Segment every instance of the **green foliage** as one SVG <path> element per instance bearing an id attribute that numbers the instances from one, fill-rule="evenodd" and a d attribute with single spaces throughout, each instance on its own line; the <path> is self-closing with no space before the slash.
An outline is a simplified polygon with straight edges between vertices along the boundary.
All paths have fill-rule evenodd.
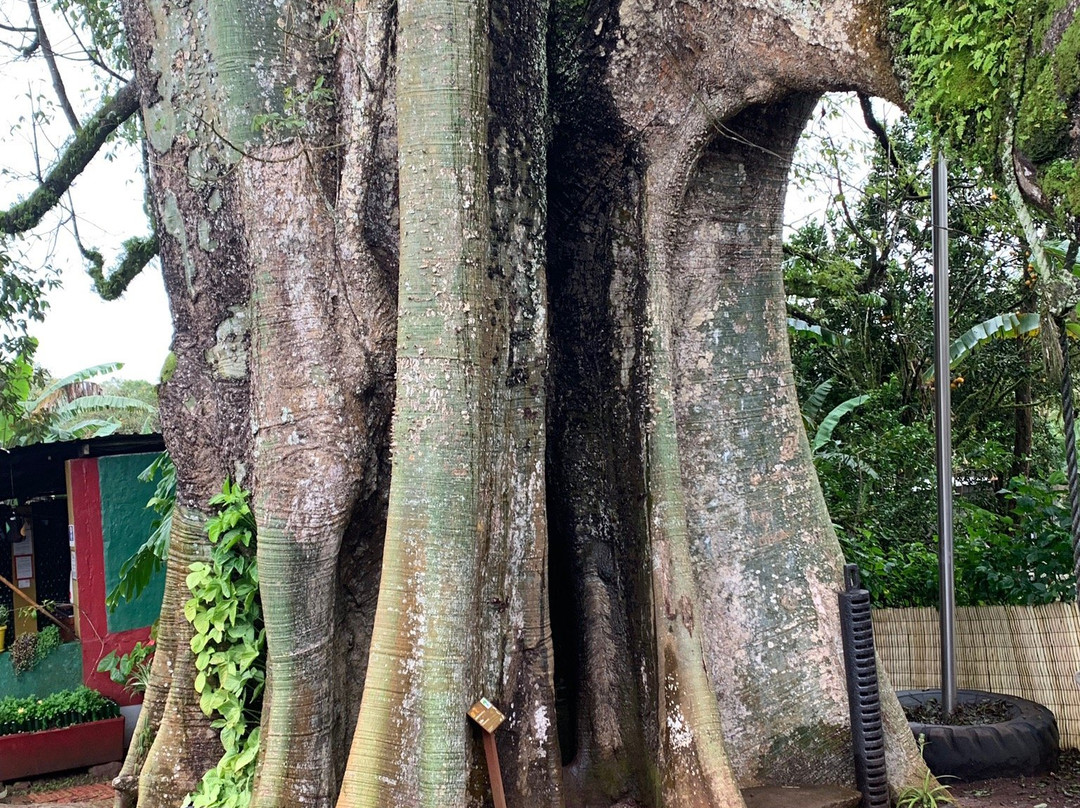
<path id="1" fill-rule="evenodd" d="M 20 635 L 10 647 L 11 663 L 16 675 L 32 670 L 62 644 L 59 627 L 51 625 L 36 633 L 25 633 Z"/>
<path id="2" fill-rule="evenodd" d="M 1073 214 L 1080 210 L 1080 185 L 1077 181 L 1075 155 L 1070 153 L 1070 108 L 1080 88 L 1080 23 L 1074 13 L 1064 31 L 1051 32 L 1066 5 L 1063 0 L 1042 0 L 1036 4 L 1030 27 L 1030 49 L 1023 75 L 1025 79 L 1017 113 L 1016 145 L 1039 168 L 1039 182 L 1052 199 L 1063 203 Z"/>
<path id="3" fill-rule="evenodd" d="M 837 533 L 847 561 L 858 565 L 863 586 L 870 592 L 872 604 L 877 607 L 933 606 L 938 603 L 938 558 L 932 544 L 917 541 L 883 545 L 869 529 L 862 529 L 857 535 L 838 529 Z"/>
<path id="4" fill-rule="evenodd" d="M 950 343 L 950 369 L 955 370 L 979 347 L 994 339 L 1013 339 L 1025 336 L 1034 336 L 1040 329 L 1040 315 L 1036 313 L 1015 313 L 1010 312 L 997 315 L 973 326 Z M 931 382 L 934 377 L 934 368 L 930 366 L 923 376 L 924 381 Z"/>
<path id="5" fill-rule="evenodd" d="M 249 805 L 259 745 L 259 718 L 265 678 L 265 640 L 255 552 L 255 522 L 248 503 L 249 493 L 226 480 L 222 492 L 210 501 L 220 510 L 206 525 L 212 549 L 209 562 L 193 562 L 186 583 L 193 596 L 185 605 L 185 616 L 195 629 L 191 642 L 197 671 L 194 686 L 200 697 L 200 707 L 219 731 L 224 753 L 217 765 L 207 773 L 185 803 L 200 808 L 215 806 L 242 808 Z"/>
<path id="6" fill-rule="evenodd" d="M 136 412 L 140 417 L 142 426 L 138 431 L 148 431 L 157 415 L 156 401 L 150 402 L 134 397 L 105 394 L 101 386 L 91 380 L 97 376 L 123 368 L 121 363 L 107 363 L 83 369 L 60 379 L 50 380 L 39 386 L 34 384 L 33 370 L 24 362 L 15 366 L 17 373 L 9 378 L 14 382 L 13 396 L 20 396 L 7 413 L 0 412 L 0 443 L 3 447 L 103 436 L 115 433 L 124 426 L 124 416 Z"/>
<path id="7" fill-rule="evenodd" d="M 993 164 L 1002 123 L 1001 116 L 1010 98 L 1010 79 L 1017 72 L 1026 39 L 1022 36 L 1030 20 L 1032 3 L 1027 0 L 903 0 L 892 5 L 892 21 L 898 32 L 897 49 L 906 77 L 914 114 L 931 124 L 935 131 L 953 143 L 964 143 L 979 152 L 984 164 Z"/>
<path id="8" fill-rule="evenodd" d="M 121 5 L 118 0 L 55 0 L 53 7 L 62 12 L 77 24 L 82 24 L 91 32 L 92 47 L 92 55 L 100 62 L 108 61 L 114 70 L 125 70 L 130 68 L 130 60 L 126 45 L 126 40 L 122 25 L 123 18 Z"/>
<path id="9" fill-rule="evenodd" d="M 0 700 L 0 735 L 5 735 L 61 728 L 78 724 L 118 717 L 120 713 L 118 704 L 86 686 L 74 689 L 56 692 L 41 698 L 30 696 L 22 698 L 6 697 Z"/>
<path id="10" fill-rule="evenodd" d="M 100 661 L 97 668 L 98 672 L 108 673 L 112 681 L 123 686 L 131 693 L 144 693 L 148 682 L 155 649 L 155 641 L 151 640 L 147 643 L 137 642 L 129 653 L 121 655 L 114 649 Z"/>
<path id="11" fill-rule="evenodd" d="M 947 804 L 955 804 L 956 800 L 950 792 L 948 787 L 937 782 L 933 774 L 926 768 L 921 784 L 913 786 L 906 786 L 898 790 L 896 808 L 935 808 Z M 927 742 L 924 734 L 917 739 L 921 754 Z"/>
<path id="12" fill-rule="evenodd" d="M 149 584 L 153 577 L 163 566 L 167 558 L 175 501 L 176 469 L 168 453 L 163 451 L 138 477 L 141 482 L 150 482 L 158 478 L 155 493 L 147 503 L 146 507 L 154 510 L 159 515 L 151 524 L 151 536 L 121 565 L 116 586 L 106 595 L 106 606 L 112 613 L 122 601 L 133 602 Z"/>
<path id="13" fill-rule="evenodd" d="M 310 130 L 312 118 L 317 111 L 333 105 L 335 92 L 325 84 L 325 76 L 319 76 L 310 91 L 302 92 L 287 86 L 284 91 L 282 111 L 255 115 L 252 121 L 253 130 L 271 137 L 282 137 L 286 138 L 303 135 Z"/>
<path id="14" fill-rule="evenodd" d="M 789 332 L 794 336 L 806 335 L 819 344 L 835 346 L 842 346 L 845 338 L 841 335 L 819 325 L 812 325 L 801 319 L 789 316 L 788 321 Z"/>
<path id="15" fill-rule="evenodd" d="M 34 368 L 28 356 L 20 355 L 0 367 L 0 373 L 3 377 L 3 388 L 0 392 L 0 446 L 7 447 L 15 443 L 17 426 L 25 414 L 24 402 L 28 399 L 34 378 Z"/>
<path id="16" fill-rule="evenodd" d="M 872 397 L 867 394 L 850 398 L 833 408 L 822 420 L 818 427 L 811 445 L 812 451 L 819 452 L 828 444 L 833 442 L 833 433 L 842 418 L 853 410 L 864 404 Z"/>
<path id="17" fill-rule="evenodd" d="M 1071 599 L 1075 595 L 1068 509 L 1065 504 L 1064 476 L 1056 473 L 1047 483 L 1015 477 L 1001 493 L 1005 513 L 998 513 L 961 500 L 954 540 L 954 561 L 957 603 L 962 606 L 987 604 L 1032 605 Z M 838 531 L 847 560 L 859 565 L 861 576 L 875 606 L 936 606 L 938 602 L 938 563 L 935 539 L 883 542 L 867 528 L 857 533 Z"/>
<path id="18" fill-rule="evenodd" d="M 1064 0 L 890 0 L 890 10 L 896 50 L 913 114 L 932 129 L 937 137 L 968 161 L 996 174 L 1013 171 L 1010 156 L 1016 150 L 1032 163 L 1031 175 L 1048 200 L 1044 214 L 1059 227 L 1067 227 L 1069 216 L 1080 212 L 1080 186 L 1072 146 L 1072 106 L 1080 87 L 1080 22 Z"/>
<path id="19" fill-rule="evenodd" d="M 1076 579 L 1073 575 L 1070 524 L 1065 475 L 1058 471 L 1047 482 L 1015 477 L 1001 493 L 1007 505 L 1005 515 L 964 502 L 958 516 L 961 538 L 955 557 L 966 603 L 1038 604 L 1071 599 L 1075 594 Z"/>
<path id="20" fill-rule="evenodd" d="M 792 332 L 792 355 L 803 412 L 825 498 L 848 559 L 858 564 L 876 605 L 932 605 L 937 602 L 936 487 L 934 462 L 932 273 L 928 208 L 923 188 L 905 166 L 929 163 L 928 140 L 906 123 L 889 132 L 901 168 L 897 173 L 879 151 L 861 196 L 848 191 L 841 209 L 792 233 L 785 247 L 789 315 L 838 338 L 819 339 L 802 329 Z M 1032 307 L 1031 273 L 1011 210 L 997 196 L 984 173 L 955 171 L 951 185 L 951 318 L 957 338 L 952 345 L 953 448 L 959 522 L 956 536 L 957 594 L 962 603 L 1039 603 L 1072 596 L 1071 557 L 1058 519 L 1065 516 L 1057 473 L 1063 464 L 1057 389 L 1043 370 L 1036 336 L 1040 322 Z M 1061 264 L 1068 245 L 1051 243 L 1047 251 Z M 835 177 L 839 162 L 823 171 Z M 1031 420 L 1016 418 L 1025 409 Z"/>
<path id="21" fill-rule="evenodd" d="M 51 625 L 38 632 L 38 637 L 35 650 L 35 658 L 34 662 L 35 666 L 46 658 L 62 644 L 59 627 L 55 625 Z"/>
<path id="22" fill-rule="evenodd" d="M 21 357 L 29 361 L 38 343 L 26 333 L 30 323 L 43 321 L 48 308 L 47 292 L 59 285 L 58 272 L 28 267 L 15 252 L 9 253 L 9 241 L 0 235 L 0 324 L 0 369 L 6 374 L 5 366 Z"/>

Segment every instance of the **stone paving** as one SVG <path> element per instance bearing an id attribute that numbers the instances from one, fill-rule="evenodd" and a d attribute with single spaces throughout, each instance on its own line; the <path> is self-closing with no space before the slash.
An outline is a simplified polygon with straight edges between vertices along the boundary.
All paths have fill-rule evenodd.
<path id="1" fill-rule="evenodd" d="M 111 784 L 107 782 L 65 787 L 57 790 L 9 795 L 7 799 L 0 801 L 9 805 L 35 805 L 39 808 L 55 808 L 74 805 L 83 807 L 104 808 L 112 805 L 115 792 Z"/>

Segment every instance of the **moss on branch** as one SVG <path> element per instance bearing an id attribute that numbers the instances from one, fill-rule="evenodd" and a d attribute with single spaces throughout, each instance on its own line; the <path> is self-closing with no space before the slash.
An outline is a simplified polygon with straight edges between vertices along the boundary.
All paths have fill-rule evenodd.
<path id="1" fill-rule="evenodd" d="M 94 282 L 95 291 L 104 300 L 114 300 L 124 293 L 130 283 L 159 252 L 159 241 L 156 235 L 145 237 L 135 237 L 124 242 L 124 253 L 118 264 L 107 277 L 104 273 L 104 259 L 100 251 L 82 248 L 82 254 L 91 264 L 86 270 Z"/>
<path id="2" fill-rule="evenodd" d="M 10 235 L 26 232 L 34 228 L 51 209 L 56 206 L 64 194 L 118 127 L 134 114 L 138 108 L 137 90 L 134 83 L 128 83 L 103 105 L 97 112 L 77 133 L 43 181 L 26 199 L 0 213 L 0 233 Z"/>

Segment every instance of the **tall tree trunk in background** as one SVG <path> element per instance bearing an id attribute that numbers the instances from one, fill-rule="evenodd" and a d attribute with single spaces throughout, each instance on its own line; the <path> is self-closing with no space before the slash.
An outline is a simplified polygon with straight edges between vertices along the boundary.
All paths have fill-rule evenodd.
<path id="1" fill-rule="evenodd" d="M 165 437 L 177 463 L 182 510 L 174 532 L 163 633 L 139 737 L 124 769 L 143 806 L 177 806 L 221 752 L 194 695 L 190 627 L 179 619 L 188 564 L 208 551 L 201 529 L 210 498 L 227 475 L 252 490 L 268 648 L 261 751 L 252 801 L 258 806 L 486 805 L 488 782 L 467 707 L 485 695 L 509 716 L 497 735 L 511 805 L 741 806 L 740 785 L 852 780 L 835 600 L 842 559 L 820 497 L 794 399 L 779 271 L 780 217 L 790 153 L 814 98 L 829 87 L 854 87 L 896 98 L 876 4 L 845 0 L 780 13 L 764 0 L 658 8 L 647 0 L 586 4 L 537 0 L 362 0 L 342 8 L 293 2 L 126 0 L 126 18 L 151 153 L 155 212 L 175 329 L 176 373 L 164 386 Z M 911 737 L 887 692 L 891 777 L 898 784 L 922 773 Z"/>
<path id="2" fill-rule="evenodd" d="M 1034 422 L 1032 409 L 1033 401 L 1031 379 L 1028 374 L 1022 375 L 1014 392 L 1014 441 L 1012 449 L 1013 459 L 1008 473 L 1009 479 L 998 481 L 998 489 L 1006 486 L 1011 478 L 1018 476 L 1029 477 L 1031 470 L 1031 454 L 1033 447 Z M 1021 365 L 1028 368 L 1033 362 L 1031 350 L 1027 340 L 1020 340 L 1018 347 Z M 1021 310 L 1031 310 L 1025 307 Z"/>

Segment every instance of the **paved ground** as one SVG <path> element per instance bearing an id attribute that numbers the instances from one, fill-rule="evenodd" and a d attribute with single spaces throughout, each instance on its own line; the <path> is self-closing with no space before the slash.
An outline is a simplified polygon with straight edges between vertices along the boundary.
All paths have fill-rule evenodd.
<path id="1" fill-rule="evenodd" d="M 80 808 L 108 808 L 112 806 L 115 793 L 110 782 L 71 783 L 59 781 L 56 788 L 49 788 L 41 784 L 31 790 L 20 789 L 17 785 L 7 787 L 7 796 L 2 796 L 4 788 L 0 787 L 0 805 L 32 805 L 38 808 L 58 808 L 58 806 L 80 806 Z"/>
<path id="2" fill-rule="evenodd" d="M 27 804 L 86 803 L 105 801 L 112 802 L 115 792 L 110 783 L 99 783 L 68 787 L 55 791 L 35 793 L 29 794 L 20 799 L 25 799 Z"/>

